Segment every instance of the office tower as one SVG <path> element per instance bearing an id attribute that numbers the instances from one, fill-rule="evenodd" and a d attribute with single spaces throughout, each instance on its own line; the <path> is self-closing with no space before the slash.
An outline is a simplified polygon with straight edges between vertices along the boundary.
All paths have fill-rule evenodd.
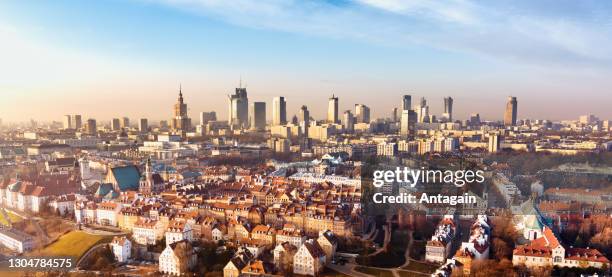
<path id="1" fill-rule="evenodd" d="M 302 107 L 301 105 L 300 111 L 298 115 L 298 118 L 300 122 L 306 122 L 306 125 L 309 125 L 310 119 L 310 114 L 308 109 L 307 106 L 303 105 Z"/>
<path id="2" fill-rule="evenodd" d="M 180 131 L 185 132 L 191 130 L 191 120 L 188 116 L 187 111 L 187 105 L 184 101 L 182 93 L 182 88 L 180 85 L 179 90 L 179 96 L 177 102 L 174 106 L 174 116 L 172 120 L 172 126 L 171 126 L 174 131 Z"/>
<path id="3" fill-rule="evenodd" d="M 217 121 L 216 112 L 212 111 L 210 112 L 201 112 L 200 115 L 200 125 L 204 125 L 210 121 Z"/>
<path id="4" fill-rule="evenodd" d="M 63 119 L 63 128 L 66 129 L 72 129 L 72 125 L 71 116 L 69 115 L 65 115 Z"/>
<path id="5" fill-rule="evenodd" d="M 399 116 L 398 111 L 400 110 L 397 108 L 393 108 L 391 114 L 391 118 L 392 122 L 398 122 Z"/>
<path id="6" fill-rule="evenodd" d="M 507 126 L 512 126 L 516 125 L 517 115 L 517 101 L 516 97 L 514 97 L 510 96 L 507 103 L 504 118 L 504 125 Z"/>
<path id="7" fill-rule="evenodd" d="M 241 86 L 235 89 L 235 94 L 230 95 L 228 96 L 229 102 L 229 117 L 228 122 L 232 127 L 239 128 L 248 128 L 248 101 L 247 92 L 246 88 L 242 88 Z"/>
<path id="8" fill-rule="evenodd" d="M 272 125 L 283 125 L 287 124 L 286 111 L 286 105 L 285 98 L 281 96 L 277 97 L 273 97 L 273 108 L 272 113 L 273 117 L 272 121 Z"/>
<path id="9" fill-rule="evenodd" d="M 79 130 L 82 128 L 82 122 L 81 115 L 72 115 L 72 117 L 71 124 L 74 129 Z"/>
<path id="10" fill-rule="evenodd" d="M 417 118 L 417 122 L 423 123 L 425 122 L 429 122 L 429 108 L 427 105 L 426 100 L 423 96 L 420 100 L 420 101 L 419 105 L 416 110 Z"/>
<path id="11" fill-rule="evenodd" d="M 168 126 L 168 121 L 164 120 L 160 120 L 162 121 L 159 121 L 159 125 L 160 129 L 168 129 L 169 125 Z"/>
<path id="12" fill-rule="evenodd" d="M 370 108 L 363 104 L 355 104 L 355 122 L 358 123 L 369 123 L 370 121 Z"/>
<path id="13" fill-rule="evenodd" d="M 88 119 L 87 121 L 86 132 L 90 135 L 96 135 L 97 131 L 97 127 L 96 120 L 94 119 Z"/>
<path id="14" fill-rule="evenodd" d="M 141 118 L 139 121 L 139 131 L 142 132 L 148 132 L 148 119 L 144 118 Z"/>
<path id="15" fill-rule="evenodd" d="M 583 115 L 579 117 L 579 122 L 582 124 L 586 124 L 588 125 L 600 120 L 597 117 L 592 114 L 586 114 L 588 115 Z"/>
<path id="16" fill-rule="evenodd" d="M 479 113 L 474 113 L 470 115 L 470 117 L 469 121 L 470 125 L 474 126 L 478 126 L 482 123 L 481 122 L 480 118 Z"/>
<path id="17" fill-rule="evenodd" d="M 250 115 L 249 117 L 250 123 L 250 128 L 254 130 L 265 130 L 266 122 L 266 103 L 264 102 L 253 102 L 249 111 Z"/>
<path id="18" fill-rule="evenodd" d="M 449 97 L 445 97 L 444 100 L 444 112 L 443 117 L 447 119 L 450 122 L 452 122 L 453 100 L 453 98 Z"/>
<path id="19" fill-rule="evenodd" d="M 338 102 L 338 98 L 333 95 L 331 96 L 333 97 L 329 98 L 328 107 L 327 119 L 328 123 L 339 123 L 339 119 Z"/>
<path id="20" fill-rule="evenodd" d="M 113 118 L 111 121 L 111 130 L 120 130 L 121 126 L 120 128 L 120 119 L 116 118 Z"/>
<path id="21" fill-rule="evenodd" d="M 495 134 L 490 134 L 489 138 L 488 147 L 488 151 L 492 153 L 498 152 L 500 148 L 500 144 L 499 135 Z"/>
<path id="22" fill-rule="evenodd" d="M 355 121 L 356 121 L 354 116 L 353 115 L 350 110 L 346 110 L 343 115 L 343 118 L 342 123 L 343 127 L 346 132 L 353 132 L 354 130 Z"/>
<path id="23" fill-rule="evenodd" d="M 402 101 L 403 99 L 402 104 L 403 102 L 402 110 L 411 110 L 411 95 L 404 95 Z"/>
<path id="24" fill-rule="evenodd" d="M 302 128 L 302 132 L 307 138 L 308 134 L 308 128 L 310 124 L 310 116 L 308 108 L 304 105 L 300 107 L 300 110 L 298 116 L 299 123 L 301 128 Z"/>
<path id="25" fill-rule="evenodd" d="M 128 128 L 130 127 L 129 122 L 129 118 L 127 117 L 123 117 L 120 122 L 121 128 Z"/>
<path id="26" fill-rule="evenodd" d="M 405 138 L 414 134 L 414 130 L 416 121 L 417 121 L 417 117 L 416 113 L 412 110 L 403 110 L 401 115 L 400 124 L 400 136 L 404 138 Z"/>

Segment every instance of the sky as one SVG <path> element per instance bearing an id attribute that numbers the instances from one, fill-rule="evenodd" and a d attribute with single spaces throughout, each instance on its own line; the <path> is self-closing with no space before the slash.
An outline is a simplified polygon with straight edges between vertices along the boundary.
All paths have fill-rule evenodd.
<path id="1" fill-rule="evenodd" d="M 216 111 L 221 121 L 227 118 L 227 95 L 242 83 L 248 89 L 249 101 L 266 101 L 270 120 L 272 97 L 286 97 L 288 117 L 297 114 L 300 105 L 307 105 L 315 119 L 325 118 L 327 99 L 333 94 L 340 98 L 340 108 L 343 112 L 358 103 L 369 105 L 374 117 L 389 117 L 392 107 L 398 107 L 403 93 L 412 95 L 414 104 L 421 96 L 427 99 L 431 113 L 442 114 L 444 96 L 454 97 L 454 118 L 463 119 L 478 112 L 484 120 L 501 120 L 508 95 L 517 96 L 519 117 L 558 120 L 575 118 L 583 114 L 594 114 L 603 119 L 612 119 L 612 2 L 549 0 L 536 1 L 404 0 L 257 0 L 130 0 L 68 1 L 0 0 L 0 116 L 4 121 L 61 120 L 63 114 L 78 114 L 104 121 L 114 117 L 147 118 L 151 120 L 170 119 L 180 85 L 194 123 L 201 111 Z"/>

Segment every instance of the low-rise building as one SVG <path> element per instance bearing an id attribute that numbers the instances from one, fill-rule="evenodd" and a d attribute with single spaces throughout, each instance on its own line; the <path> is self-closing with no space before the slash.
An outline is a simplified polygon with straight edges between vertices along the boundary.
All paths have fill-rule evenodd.
<path id="1" fill-rule="evenodd" d="M 30 250 L 34 248 L 35 244 L 33 237 L 25 233 L 15 229 L 4 228 L 0 228 L 0 242 L 3 246 L 19 253 L 23 253 Z"/>
<path id="2" fill-rule="evenodd" d="M 317 241 L 311 239 L 306 241 L 305 241 L 296 253 L 293 259 L 293 270 L 294 274 L 308 275 L 313 276 L 317 276 L 324 269 L 326 258 L 324 251 L 318 243 Z"/>
<path id="3" fill-rule="evenodd" d="M 162 239 L 164 232 L 163 225 L 161 221 L 141 218 L 134 224 L 132 231 L 132 236 L 135 242 L 139 244 L 146 245 L 155 245 L 158 240 Z"/>
<path id="4" fill-rule="evenodd" d="M 531 241 L 527 244 L 516 247 L 513 252 L 513 258 L 512 260 L 514 265 L 523 265 L 529 268 L 533 268 L 550 266 L 567 267 L 579 267 L 584 268 L 588 267 L 601 268 L 605 268 L 609 267 L 609 260 L 600 252 L 596 249 L 588 248 L 572 248 L 566 249 L 559 241 L 551 228 L 544 227 L 541 237 Z"/>
<path id="5" fill-rule="evenodd" d="M 112 251 L 115 258 L 118 262 L 126 262 L 130 259 L 131 253 L 131 242 L 124 236 L 120 237 L 114 237 L 111 243 L 110 244 L 111 251 Z"/>
<path id="6" fill-rule="evenodd" d="M 193 237 L 192 234 L 192 230 L 190 224 L 185 222 L 173 220 L 170 222 L 165 234 L 166 244 L 169 245 L 175 242 L 186 240 L 187 241 L 192 241 Z"/>
<path id="7" fill-rule="evenodd" d="M 451 215 L 446 215 L 440 222 L 437 227 L 431 239 L 427 241 L 426 248 L 426 254 L 425 259 L 430 262 L 434 262 L 441 263 L 445 261 L 450 253 L 452 242 L 454 238 L 456 233 L 456 229 L 455 224 Z"/>
<path id="8" fill-rule="evenodd" d="M 197 259 L 195 252 L 191 245 L 189 241 L 178 241 L 167 245 L 165 249 L 162 252 L 159 257 L 159 271 L 165 274 L 177 276 L 182 275 L 186 273 L 190 270 L 196 265 Z"/>

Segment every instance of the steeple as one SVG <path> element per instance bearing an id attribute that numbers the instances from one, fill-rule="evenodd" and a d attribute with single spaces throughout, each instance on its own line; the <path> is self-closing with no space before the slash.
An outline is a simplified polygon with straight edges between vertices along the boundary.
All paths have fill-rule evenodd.
<path id="1" fill-rule="evenodd" d="M 181 103 L 183 103 L 182 87 L 182 84 L 180 84 L 179 87 L 179 97 L 178 101 Z"/>
<path id="2" fill-rule="evenodd" d="M 149 157 L 146 162 L 145 168 L 145 172 L 150 174 L 152 165 L 151 158 Z"/>

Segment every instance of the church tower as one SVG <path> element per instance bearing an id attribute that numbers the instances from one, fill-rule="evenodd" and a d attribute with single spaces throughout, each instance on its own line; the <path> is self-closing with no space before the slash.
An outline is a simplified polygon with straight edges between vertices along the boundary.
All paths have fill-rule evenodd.
<path id="1" fill-rule="evenodd" d="M 143 175 L 140 180 L 139 187 L 139 192 L 144 194 L 148 194 L 152 192 L 152 190 L 154 183 L 153 175 L 152 170 L 152 165 L 151 160 L 149 157 L 145 165 L 145 171 Z"/>

